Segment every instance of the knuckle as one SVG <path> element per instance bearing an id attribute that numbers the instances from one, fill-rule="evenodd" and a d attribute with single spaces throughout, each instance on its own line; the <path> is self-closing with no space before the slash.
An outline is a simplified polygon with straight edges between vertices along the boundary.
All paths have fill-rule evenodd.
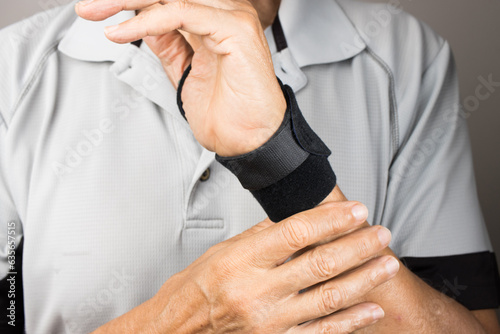
<path id="1" fill-rule="evenodd" d="M 331 257 L 325 254 L 324 250 L 319 247 L 317 247 L 310 252 L 309 259 L 308 263 L 311 263 L 311 272 L 315 278 L 323 280 L 327 279 L 331 277 L 335 269 L 338 265 L 334 257 Z"/>
<path id="2" fill-rule="evenodd" d="M 366 278 L 365 286 L 369 287 L 373 287 L 377 285 L 381 280 L 381 279 L 384 275 L 384 264 L 381 264 L 370 270 L 367 275 Z"/>
<path id="3" fill-rule="evenodd" d="M 238 4 L 238 8 L 239 8 L 244 11 L 246 11 L 255 15 L 258 15 L 258 13 L 255 7 L 252 3 L 252 1 L 248 1 L 248 0 L 246 1 L 242 1 L 242 2 Z"/>
<path id="4" fill-rule="evenodd" d="M 259 14 L 255 7 L 253 6 L 255 5 L 250 4 L 250 5 L 246 10 L 253 16 L 256 21 L 260 22 L 259 18 Z"/>
<path id="5" fill-rule="evenodd" d="M 178 1 L 170 3 L 178 8 L 176 9 L 184 9 L 189 8 L 190 4 L 189 0 L 180 0 Z"/>
<path id="6" fill-rule="evenodd" d="M 351 333 L 357 329 L 359 329 L 363 327 L 363 318 L 360 316 L 354 316 L 348 319 L 336 322 L 331 322 L 327 325 L 331 327 L 330 331 L 324 333 L 346 334 Z"/>
<path id="7" fill-rule="evenodd" d="M 366 280 L 366 287 L 370 287 L 372 288 L 376 286 L 380 280 L 381 276 L 380 273 L 379 273 L 375 271 L 369 275 L 368 276 Z"/>
<path id="8" fill-rule="evenodd" d="M 173 9 L 177 14 L 181 18 L 184 12 L 189 10 L 193 8 L 195 6 L 190 1 L 186 0 L 179 0 L 181 1 L 169 2 L 164 6 L 168 6 L 169 9 Z"/>
<path id="9" fill-rule="evenodd" d="M 145 11 L 138 14 L 131 22 L 132 27 L 137 28 L 146 36 L 153 35 L 157 32 L 157 28 L 153 25 L 150 24 L 153 14 L 151 11 Z"/>
<path id="10" fill-rule="evenodd" d="M 345 321 L 344 326 L 346 332 L 350 333 L 355 330 L 361 328 L 366 321 L 366 317 L 361 314 L 358 312 L 351 316 Z"/>
<path id="11" fill-rule="evenodd" d="M 319 333 L 324 334 L 334 334 L 345 333 L 344 329 L 343 331 L 343 326 L 341 322 L 331 321 L 324 321 L 322 322 L 321 323 Z"/>
<path id="12" fill-rule="evenodd" d="M 140 13 L 138 14 L 140 15 L 136 15 L 134 19 L 134 24 L 138 25 L 136 26 L 141 26 L 145 24 L 149 19 L 151 15 L 149 11 L 145 11 Z"/>
<path id="13" fill-rule="evenodd" d="M 288 245 L 291 249 L 300 249 L 304 247 L 308 242 L 312 234 L 312 227 L 310 223 L 306 220 L 301 218 L 296 217 L 281 224 L 281 233 L 284 239 Z"/>
<path id="14" fill-rule="evenodd" d="M 329 223 L 330 231 L 334 233 L 337 233 L 343 230 L 344 230 L 344 220 L 342 219 L 337 215 L 333 215 L 329 220 L 328 218 Z"/>
<path id="15" fill-rule="evenodd" d="M 345 292 L 341 288 L 337 287 L 333 288 L 329 288 L 321 287 L 320 290 L 320 311 L 324 313 L 325 315 L 330 314 L 334 312 L 339 309 L 344 302 L 345 298 Z"/>
<path id="16" fill-rule="evenodd" d="M 336 233 L 344 230 L 346 226 L 350 220 L 350 211 L 346 211 L 344 207 L 345 205 L 340 206 L 339 202 L 331 202 L 325 204 L 326 214 L 325 212 L 325 217 L 328 223 L 328 226 L 331 232 Z"/>
<path id="17" fill-rule="evenodd" d="M 373 248 L 370 241 L 366 239 L 362 239 L 358 241 L 356 246 L 358 254 L 361 258 L 368 258 L 373 253 L 372 248 Z"/>
<path id="18" fill-rule="evenodd" d="M 253 34 L 258 33 L 259 29 L 260 22 L 257 15 L 255 11 L 241 10 L 237 10 L 233 12 L 235 18 L 242 30 L 246 34 Z"/>

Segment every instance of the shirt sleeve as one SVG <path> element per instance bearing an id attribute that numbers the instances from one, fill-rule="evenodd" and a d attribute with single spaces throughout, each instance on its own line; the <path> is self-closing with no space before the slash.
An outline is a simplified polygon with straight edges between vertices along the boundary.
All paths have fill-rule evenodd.
<path id="1" fill-rule="evenodd" d="M 22 226 L 10 193 L 8 186 L 8 176 L 6 170 L 8 163 L 5 153 L 7 126 L 3 119 L 0 116 L 0 310 L 0 332 L 19 333 L 23 333 L 24 323 L 24 317 L 22 275 Z"/>
<path id="2" fill-rule="evenodd" d="M 448 44 L 444 43 L 436 57 L 422 75 L 408 131 L 402 137 L 400 147 L 390 167 L 388 189 L 382 224 L 390 229 L 393 235 L 391 247 L 407 267 L 433 287 L 455 299 L 470 310 L 499 307 L 499 277 L 496 261 L 481 212 L 476 190 L 468 131 L 466 121 L 469 115 L 460 105 L 458 81 L 452 54 Z"/>

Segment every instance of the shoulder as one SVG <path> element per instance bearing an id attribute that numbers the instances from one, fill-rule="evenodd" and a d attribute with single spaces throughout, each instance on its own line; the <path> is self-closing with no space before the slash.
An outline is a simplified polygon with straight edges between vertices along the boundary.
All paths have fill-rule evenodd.
<path id="1" fill-rule="evenodd" d="M 426 24 L 401 9 L 400 0 L 393 0 L 389 3 L 366 3 L 355 0 L 337 0 L 339 4 L 358 32 L 366 48 L 369 59 L 382 66 L 390 77 L 392 86 L 397 126 L 399 133 L 398 137 L 403 141 L 410 133 L 415 123 L 420 117 L 423 100 L 431 100 L 427 97 L 433 90 L 441 91 L 439 86 L 445 77 L 451 80 L 455 79 L 455 70 L 452 52 L 447 42 Z M 446 87 L 454 89 L 456 82 Z"/>
<path id="2" fill-rule="evenodd" d="M 36 80 L 36 76 L 43 68 L 44 64 L 50 56 L 54 54 L 58 44 L 75 19 L 76 15 L 72 4 L 44 11 L 0 30 L 0 73 L 0 116 L 8 125 L 11 114 L 23 92 L 29 86 L 31 81 Z"/>
<path id="3" fill-rule="evenodd" d="M 437 55 L 446 41 L 426 24 L 404 11 L 399 0 L 393 0 L 388 3 L 367 3 L 355 0 L 338 0 L 339 4 L 353 24 L 370 51 L 386 63 L 391 69 L 396 70 L 409 63 L 413 66 L 418 65 L 425 70 Z"/>

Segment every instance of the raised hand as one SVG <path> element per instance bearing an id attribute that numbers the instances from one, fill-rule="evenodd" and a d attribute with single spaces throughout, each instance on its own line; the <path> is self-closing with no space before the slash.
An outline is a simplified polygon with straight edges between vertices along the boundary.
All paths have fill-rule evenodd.
<path id="1" fill-rule="evenodd" d="M 271 56 L 258 14 L 251 2 L 240 0 L 200 0 L 178 1 L 130 0 L 94 0 L 85 4 L 80 3 L 76 7 L 77 13 L 83 18 L 91 20 L 103 20 L 123 10 L 136 10 L 140 13 L 134 18 L 119 25 L 106 28 L 106 35 L 110 40 L 119 43 L 128 43 L 142 38 L 162 62 L 165 71 L 175 87 L 188 65 L 192 63 L 192 70 L 185 83 L 182 94 L 186 116 L 196 138 L 204 147 L 222 156 L 233 156 L 249 152 L 265 143 L 274 133 L 282 122 L 286 107 L 286 102 L 274 72 Z"/>

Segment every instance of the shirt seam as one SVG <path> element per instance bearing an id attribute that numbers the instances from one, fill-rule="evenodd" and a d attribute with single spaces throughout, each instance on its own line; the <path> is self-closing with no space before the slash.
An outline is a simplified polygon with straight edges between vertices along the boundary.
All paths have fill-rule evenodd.
<path id="1" fill-rule="evenodd" d="M 10 122 L 15 116 L 15 114 L 29 92 L 33 86 L 35 81 L 40 77 L 40 74 L 45 67 L 47 61 L 53 53 L 55 53 L 60 42 L 60 40 L 54 43 L 44 52 L 42 56 L 29 78 L 24 86 L 13 107 L 11 111 Z M 8 123 L 4 121 L 7 127 L 7 131 L 9 128 Z"/>
<path id="2" fill-rule="evenodd" d="M 394 76 L 392 70 L 389 65 L 371 49 L 368 42 L 364 39 L 359 31 L 357 26 L 346 12 L 342 5 L 337 1 L 335 0 L 346 17 L 351 23 L 353 27 L 356 31 L 359 37 L 363 42 L 367 51 L 368 55 L 372 57 L 383 69 L 387 74 L 389 78 L 390 84 L 389 88 L 390 90 L 389 96 L 390 104 L 390 114 L 391 138 L 393 149 L 393 154 L 391 158 L 391 165 L 399 150 L 399 118 L 397 106 L 397 101 L 395 91 L 395 83 Z"/>
<path id="3" fill-rule="evenodd" d="M 388 64 L 384 62 L 382 58 L 380 57 L 365 43 L 366 45 L 367 54 L 386 72 L 389 80 L 389 106 L 390 110 L 389 115 L 389 119 L 391 130 L 391 145 L 393 149 L 392 155 L 390 158 L 389 165 L 387 170 L 388 174 L 387 183 L 383 200 L 381 207 L 381 211 L 379 215 L 379 222 L 383 222 L 386 213 L 387 197 L 387 191 L 389 184 L 390 177 L 389 176 L 389 172 L 400 148 L 399 137 L 399 118 L 397 104 L 397 100 L 395 92 L 395 82 L 394 75 Z M 373 224 L 377 224 L 375 220 Z"/>
<path id="4" fill-rule="evenodd" d="M 395 92 L 395 82 L 394 75 L 391 68 L 367 45 L 366 49 L 369 56 L 377 62 L 387 74 L 389 79 L 389 92 L 390 114 L 391 137 L 393 149 L 393 156 L 391 159 L 391 165 L 393 159 L 397 154 L 399 150 L 399 118 L 397 104 L 397 100 Z"/>
<path id="5" fill-rule="evenodd" d="M 216 218 L 214 219 L 186 219 L 186 221 L 183 227 L 184 230 L 191 230 L 195 229 L 208 230 L 213 230 L 211 229 L 218 230 L 223 230 L 225 227 L 225 222 L 223 218 Z M 223 226 L 190 226 L 192 225 L 188 223 L 191 222 L 198 222 L 202 223 L 217 222 L 221 222 L 222 224 L 221 225 Z"/>

